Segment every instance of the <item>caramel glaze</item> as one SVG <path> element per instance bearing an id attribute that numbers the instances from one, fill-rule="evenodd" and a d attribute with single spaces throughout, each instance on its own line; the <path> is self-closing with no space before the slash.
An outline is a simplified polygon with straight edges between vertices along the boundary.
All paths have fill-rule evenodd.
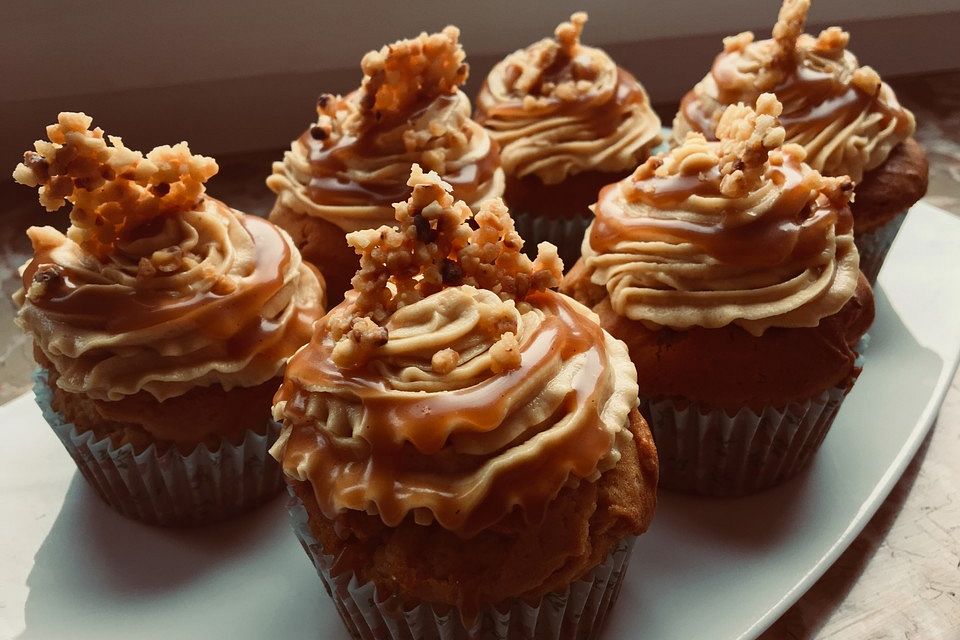
<path id="1" fill-rule="evenodd" d="M 406 172 L 394 183 L 362 183 L 349 180 L 343 176 L 356 159 L 371 158 L 403 152 L 403 142 L 395 132 L 399 124 L 394 117 L 355 134 L 346 133 L 331 144 L 314 138 L 308 129 L 300 138 L 300 142 L 307 150 L 312 174 L 306 191 L 313 202 L 336 206 L 357 206 L 370 205 L 391 207 L 393 203 L 409 199 L 411 189 L 406 184 Z M 499 147 L 491 138 L 489 152 L 477 162 L 462 167 L 454 173 L 442 175 L 443 179 L 453 187 L 454 196 L 469 203 L 475 202 L 481 187 L 492 179 L 499 165 Z M 409 123 L 416 120 L 435 104 L 441 109 L 451 108 L 458 97 L 454 94 L 430 99 L 413 110 L 406 119 Z M 384 142 L 388 145 L 398 145 L 397 149 L 385 148 Z M 389 140 L 391 133 L 395 139 Z"/>
<path id="2" fill-rule="evenodd" d="M 151 290 L 144 288 L 123 288 L 120 292 L 115 285 L 100 285 L 84 282 L 81 275 L 63 267 L 61 277 L 49 282 L 45 295 L 30 302 L 52 318 L 78 328 L 117 334 L 132 332 L 167 323 L 188 324 L 190 328 L 216 342 L 233 358 L 256 350 L 258 357 L 276 359 L 292 353 L 303 343 L 319 313 L 318 309 L 303 310 L 283 331 L 279 322 L 263 317 L 260 312 L 264 305 L 282 289 L 291 258 L 290 247 L 275 226 L 261 218 L 240 214 L 237 218 L 252 238 L 257 252 L 254 272 L 245 278 L 244 285 L 229 293 L 218 293 L 213 289 L 204 292 Z M 45 265 L 57 264 L 51 255 L 52 248 L 40 250 L 27 265 L 22 276 L 23 288 L 28 291 L 37 271 Z M 214 201 L 219 208 L 227 205 Z"/>
<path id="3" fill-rule="evenodd" d="M 597 138 L 612 134 L 622 122 L 624 111 L 633 104 L 646 102 L 646 97 L 642 87 L 633 75 L 618 66 L 617 85 L 610 99 L 603 100 L 603 95 L 595 91 L 590 91 L 582 95 L 575 101 L 550 100 L 546 105 L 526 109 L 521 96 L 508 101 L 496 101 L 490 93 L 488 81 L 485 81 L 478 97 L 475 118 L 481 125 L 494 118 L 511 119 L 523 119 L 566 116 L 588 116 Z M 563 81 L 568 78 L 558 78 L 545 74 L 543 80 Z"/>
<path id="4" fill-rule="evenodd" d="M 606 357 L 603 331 L 557 294 L 549 291 L 529 296 L 528 301 L 545 312 L 545 319 L 535 333 L 523 342 L 521 367 L 467 388 L 436 394 L 413 393 L 383 397 L 387 387 L 371 369 L 343 372 L 334 366 L 329 357 L 333 344 L 320 326 L 312 342 L 289 361 L 285 382 L 273 402 L 287 401 L 285 416 L 293 428 L 283 456 L 285 468 L 305 466 L 318 503 L 327 519 L 336 520 L 335 496 L 346 509 L 363 512 L 374 505 L 386 526 L 398 526 L 408 514 L 410 501 L 427 506 L 439 524 L 466 539 L 493 525 L 519 506 L 528 524 L 541 521 L 550 502 L 568 480 L 568 472 L 581 478 L 590 476 L 612 444 L 599 415 Z M 469 461 L 469 469 L 445 470 L 440 477 L 423 470 L 416 460 L 440 453 L 456 436 L 491 432 L 499 427 L 513 408 L 533 399 L 514 396 L 522 381 L 584 352 L 587 361 L 558 410 L 542 426 L 545 430 L 575 408 L 587 408 L 591 415 L 569 433 L 544 445 L 540 455 L 512 462 L 493 474 L 482 496 L 471 495 L 477 488 L 469 484 L 470 475 L 489 461 L 484 457 Z M 364 409 L 363 450 L 338 446 L 327 431 L 312 424 L 306 409 L 312 394 L 307 387 L 336 390 L 359 399 Z"/>
<path id="5" fill-rule="evenodd" d="M 801 61 L 795 72 L 772 91 L 785 106 L 798 102 L 805 105 L 802 109 L 792 112 L 785 112 L 778 118 L 786 131 L 788 141 L 804 131 L 818 131 L 837 121 L 851 121 L 858 114 L 868 110 L 881 113 L 885 119 L 895 120 L 898 134 L 907 135 L 910 125 L 905 113 L 891 93 L 883 101 L 879 100 L 879 92 L 870 95 L 852 84 L 843 84 L 833 73 L 811 67 L 806 61 Z M 717 99 L 723 106 L 740 102 L 752 103 L 756 96 L 747 99 L 737 91 L 724 90 L 724 86 L 735 86 L 734 78 L 740 73 L 736 68 L 737 55 L 721 54 L 716 59 L 711 71 L 719 91 Z M 715 140 L 715 129 L 720 112 L 712 115 L 706 111 L 692 89 L 682 99 L 680 109 L 693 130 L 702 132 L 709 139 Z"/>
<path id="6" fill-rule="evenodd" d="M 810 188 L 804 185 L 801 164 L 793 159 L 786 159 L 783 165 L 770 167 L 766 176 L 780 188 L 777 197 L 768 210 L 748 224 L 733 225 L 722 215 L 711 225 L 697 224 L 672 217 L 664 218 L 631 215 L 624 207 L 641 202 L 661 211 L 676 208 L 691 196 L 723 197 L 719 191 L 719 173 L 715 166 L 706 176 L 680 176 L 633 181 L 623 190 L 623 182 L 607 186 L 600 193 L 590 240 L 592 246 L 598 253 L 613 253 L 618 243 L 627 239 L 639 242 L 669 241 L 676 243 L 690 243 L 722 262 L 760 268 L 776 266 L 790 259 L 804 261 L 819 255 L 830 228 L 835 225 L 837 235 L 849 232 L 854 222 L 848 206 L 839 209 L 831 204 L 812 201 Z"/>

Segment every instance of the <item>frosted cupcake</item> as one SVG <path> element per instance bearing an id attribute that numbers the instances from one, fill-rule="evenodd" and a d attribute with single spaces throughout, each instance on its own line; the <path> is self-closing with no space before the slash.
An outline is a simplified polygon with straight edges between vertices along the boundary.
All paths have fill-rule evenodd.
<path id="1" fill-rule="evenodd" d="M 780 119 L 789 142 L 804 146 L 807 163 L 825 176 L 849 176 L 856 185 L 856 196 L 851 205 L 862 270 L 873 283 L 909 208 L 926 193 L 928 170 L 925 153 L 912 136 L 916 124 L 912 113 L 899 104 L 893 91 L 870 66 L 861 66 L 847 47 L 850 35 L 835 26 L 823 31 L 816 37 L 803 33 L 810 0 L 785 0 L 770 40 L 755 41 L 752 33 L 746 32 L 724 39 L 724 50 L 716 59 L 709 74 L 684 97 L 674 123 L 674 142 L 682 142 L 689 131 L 699 131 L 714 139 L 716 124 L 725 106 L 742 102 L 752 105 L 762 92 L 773 92 L 784 106 Z"/>
<path id="2" fill-rule="evenodd" d="M 18 308 L 16 323 L 32 336 L 39 369 L 34 382 L 37 399 L 44 415 L 88 481 L 109 504 L 127 516 L 158 524 L 198 524 L 221 519 L 253 507 L 276 494 L 282 485 L 279 469 L 266 453 L 280 430 L 270 416 L 271 397 L 280 383 L 286 359 L 309 340 L 312 324 L 322 313 L 323 287 L 314 270 L 303 262 L 288 235 L 265 220 L 243 214 L 206 195 L 204 184 L 218 169 L 213 159 L 191 154 L 186 143 L 156 148 L 145 156 L 124 146 L 119 138 L 105 136 L 84 113 L 60 113 L 57 123 L 46 128 L 49 141 L 38 141 L 13 174 L 16 182 L 39 188 L 40 201 L 49 212 L 72 204 L 66 235 L 49 226 L 28 229 L 34 255 L 21 270 L 23 287 L 13 296 Z"/>
<path id="3" fill-rule="evenodd" d="M 393 203 L 407 199 L 410 192 L 406 184 L 413 162 L 437 172 L 453 187 L 455 195 L 474 207 L 487 198 L 502 196 L 504 180 L 497 147 L 485 130 L 470 118 L 471 103 L 460 88 L 469 75 L 457 28 L 448 26 L 442 32 L 397 42 L 365 55 L 361 63 L 363 78 L 360 88 L 345 97 L 323 94 L 317 103 L 318 121 L 293 143 L 282 162 L 276 162 L 266 184 L 279 196 L 269 218 L 289 232 L 307 260 L 318 266 L 327 280 L 330 305 L 340 302 L 359 264 L 356 256 L 346 243 L 345 234 L 356 230 L 375 228 L 393 222 Z"/>
<path id="4" fill-rule="evenodd" d="M 312 341 L 291 360 L 273 412 L 285 426 L 274 451 L 290 484 L 295 528 L 353 638 L 594 638 L 620 587 L 634 537 L 647 528 L 654 510 L 657 466 L 651 435 L 636 408 L 635 373 L 624 345 L 602 330 L 589 309 L 549 289 L 559 282 L 562 267 L 552 246 L 544 244 L 534 262 L 520 253 L 522 243 L 501 200 L 487 201 L 474 216 L 435 173 L 423 174 L 416 165 L 410 178 L 411 198 L 396 206 L 396 228 L 361 231 L 347 236 L 362 261 L 352 292 L 318 324 Z"/>
<path id="5" fill-rule="evenodd" d="M 562 289 L 596 311 L 605 329 L 626 342 L 637 369 L 642 411 L 650 422 L 660 456 L 663 486 L 702 494 L 741 495 L 776 485 L 799 472 L 812 458 L 859 373 L 855 348 L 874 316 L 872 291 L 861 273 L 848 202 L 853 188 L 849 178 L 825 178 L 804 162 L 805 148 L 785 141 L 785 131 L 776 118 L 782 108 L 772 94 L 762 94 L 754 110 L 741 104 L 727 107 L 716 128 L 719 142 L 709 143 L 701 133 L 689 133 L 683 143 L 669 153 L 648 159 L 631 177 L 604 189 L 596 206 L 596 217 L 583 242 L 583 257 L 565 278 Z"/>
<path id="6" fill-rule="evenodd" d="M 533 247 L 544 239 L 558 245 L 562 260 L 571 265 L 579 256 L 579 241 L 592 216 L 588 207 L 594 203 L 600 188 L 628 176 L 660 141 L 660 121 L 651 108 L 647 94 L 639 82 L 601 50 L 581 44 L 580 37 L 588 14 L 579 12 L 557 27 L 554 39 L 546 38 L 508 56 L 491 70 L 477 98 L 476 119 L 488 129 L 501 148 L 501 159 L 507 178 L 505 198 L 517 222 L 518 231 Z"/>

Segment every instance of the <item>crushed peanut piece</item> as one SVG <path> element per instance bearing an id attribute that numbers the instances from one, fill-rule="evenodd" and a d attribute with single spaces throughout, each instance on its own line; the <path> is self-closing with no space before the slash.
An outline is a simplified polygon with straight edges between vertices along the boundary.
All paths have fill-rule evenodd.
<path id="1" fill-rule="evenodd" d="M 338 366 L 355 367 L 366 361 L 374 350 L 361 347 L 386 340 L 385 323 L 397 309 L 419 301 L 449 286 L 467 285 L 496 292 L 503 300 L 521 300 L 531 293 L 558 286 L 562 276 L 562 264 L 553 245 L 541 243 L 537 259 L 532 261 L 522 253 L 523 243 L 503 202 L 499 198 L 486 201 L 475 216 L 464 202 L 454 200 L 450 187 L 434 172 L 426 173 L 414 163 L 408 184 L 413 191 L 408 201 L 394 204 L 397 228 L 387 226 L 349 233 L 346 240 L 360 256 L 360 268 L 352 282 L 356 294 L 351 304 L 341 306 L 331 314 L 328 323 L 332 337 L 338 342 L 333 355 Z M 499 319 L 495 328 L 501 332 L 517 328 L 509 321 Z M 363 342 L 365 335 L 374 333 L 373 326 L 382 331 L 376 339 Z M 472 218 L 476 229 L 467 222 Z"/>
<path id="2" fill-rule="evenodd" d="M 584 11 L 573 14 L 568 22 L 563 22 L 555 29 L 555 39 L 545 38 L 507 57 L 504 80 L 507 90 L 512 94 L 521 98 L 524 108 L 532 109 L 545 104 L 554 99 L 564 102 L 576 101 L 593 88 L 594 81 L 600 76 L 602 59 L 596 55 L 581 55 L 586 50 L 581 46 L 580 38 L 588 16 Z"/>
<path id="3" fill-rule="evenodd" d="M 13 177 L 18 183 L 39 188 L 40 201 L 48 211 L 55 211 L 69 201 L 73 206 L 70 215 L 72 225 L 69 234 L 83 249 L 102 260 L 112 252 L 117 243 L 142 225 L 158 218 L 195 208 L 205 192 L 204 183 L 219 170 L 213 158 L 191 154 L 186 143 L 155 148 L 144 157 L 142 153 L 126 148 L 119 137 L 111 136 L 106 141 L 100 128 L 90 129 L 93 120 L 84 113 L 59 113 L 57 124 L 47 126 L 48 141 L 36 141 L 35 150 L 24 153 L 24 160 L 14 171 Z"/>
<path id="4" fill-rule="evenodd" d="M 441 375 L 447 374 L 454 370 L 460 362 L 460 354 L 456 351 L 450 348 L 446 348 L 434 354 L 432 358 L 431 365 L 432 370 Z"/>
<path id="5" fill-rule="evenodd" d="M 500 339 L 490 347 L 491 365 L 491 370 L 495 373 L 500 373 L 518 368 L 521 363 L 521 352 L 520 347 L 515 335 L 509 332 L 502 335 Z"/>
<path id="6" fill-rule="evenodd" d="M 783 107 L 773 94 L 763 93 L 758 98 L 754 108 L 741 103 L 729 106 L 723 111 L 716 129 L 717 142 L 708 142 L 700 132 L 690 132 L 682 144 L 662 155 L 651 157 L 634 172 L 632 179 L 635 188 L 645 193 L 655 189 L 649 180 L 677 176 L 698 176 L 705 181 L 715 170 L 720 194 L 730 198 L 744 197 L 759 188 L 765 180 L 769 167 L 782 165 L 788 156 L 795 162 L 803 162 L 807 153 L 799 144 L 786 143 L 786 133 L 778 119 Z M 849 177 L 827 178 L 812 170 L 804 175 L 811 190 L 823 193 L 837 206 L 850 201 L 851 193 Z"/>

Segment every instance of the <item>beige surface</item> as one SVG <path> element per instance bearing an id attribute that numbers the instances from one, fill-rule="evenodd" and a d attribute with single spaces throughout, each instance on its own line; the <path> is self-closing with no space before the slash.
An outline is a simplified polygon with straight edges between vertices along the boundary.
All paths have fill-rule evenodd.
<path id="1" fill-rule="evenodd" d="M 960 640 L 960 376 L 954 379 L 934 430 L 870 524 L 830 570 L 763 636 L 761 640 Z M 960 216 L 960 71 L 892 82 L 900 97 L 916 113 L 919 126 L 918 137 L 931 156 L 931 184 L 928 201 Z M 0 182 L 0 201 L 4 216 L 0 229 L 0 285 L 7 299 L 17 286 L 15 270 L 26 258 L 30 248 L 22 231 L 30 224 L 63 224 L 65 214 L 43 214 L 31 190 Z M 281 156 L 281 150 L 267 152 L 220 158 L 221 174 L 212 181 L 211 192 L 246 212 L 265 214 L 273 201 L 263 182 L 272 160 Z M 13 306 L 9 301 L 0 304 L 0 403 L 29 390 L 29 373 L 33 368 L 29 345 L 12 324 Z M 17 158 L 7 160 L 11 171 Z"/>

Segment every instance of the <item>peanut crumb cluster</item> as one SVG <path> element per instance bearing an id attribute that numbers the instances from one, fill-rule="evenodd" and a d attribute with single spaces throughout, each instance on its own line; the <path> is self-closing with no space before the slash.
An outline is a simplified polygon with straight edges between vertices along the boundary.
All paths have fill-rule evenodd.
<path id="1" fill-rule="evenodd" d="M 504 84 L 511 94 L 522 97 L 525 108 L 532 108 L 544 105 L 553 100 L 572 103 L 591 90 L 601 71 L 599 59 L 595 56 L 581 55 L 580 37 L 588 17 L 585 12 L 577 12 L 571 16 L 570 21 L 561 23 L 555 30 L 555 39 L 543 39 L 523 50 L 517 51 L 506 59 L 504 73 Z"/>
<path id="2" fill-rule="evenodd" d="M 56 211 L 68 202 L 72 204 L 70 237 L 86 251 L 103 261 L 111 253 L 116 245 L 142 225 L 162 217 L 195 208 L 205 192 L 204 183 L 219 170 L 213 158 L 191 154 L 186 143 L 155 148 L 144 157 L 142 153 L 126 148 L 119 137 L 109 136 L 106 141 L 100 128 L 90 129 L 93 120 L 84 113 L 60 113 L 57 123 L 47 127 L 48 141 L 36 141 L 34 151 L 28 151 L 13 173 L 16 182 L 39 189 L 39 201 L 49 211 Z M 177 261 L 177 256 L 162 255 L 151 268 L 167 272 Z"/>
<path id="3" fill-rule="evenodd" d="M 760 95 L 754 108 L 740 103 L 726 108 L 721 116 L 716 131 L 718 142 L 710 142 L 699 132 L 688 133 L 684 143 L 663 155 L 651 157 L 634 172 L 633 179 L 636 189 L 651 190 L 656 187 L 643 182 L 653 178 L 666 178 L 674 176 L 699 176 L 703 179 L 716 168 L 719 178 L 719 190 L 722 195 L 731 198 L 743 197 L 759 188 L 765 179 L 769 166 L 781 166 L 789 159 L 798 164 L 805 159 L 806 153 L 802 146 L 791 143 L 785 144 L 785 131 L 778 119 L 783 107 L 773 94 L 765 93 Z M 848 202 L 852 194 L 852 183 L 847 177 L 827 178 L 812 170 L 804 174 L 810 189 L 827 194 L 831 201 L 841 205 Z"/>
<path id="4" fill-rule="evenodd" d="M 447 287 L 467 285 L 492 291 L 505 300 L 522 301 L 528 294 L 558 286 L 562 276 L 562 263 L 553 244 L 541 243 L 536 260 L 532 261 L 521 252 L 523 243 L 503 202 L 499 198 L 486 201 L 475 216 L 464 202 L 454 200 L 450 187 L 433 172 L 425 173 L 414 163 L 408 184 L 413 190 L 407 202 L 394 204 L 397 228 L 387 226 L 350 233 L 346 239 L 359 255 L 361 267 L 352 281 L 355 294 L 351 302 L 332 311 L 327 323 L 332 336 L 337 342 L 332 354 L 333 363 L 342 368 L 354 368 L 362 365 L 389 339 L 385 323 L 397 309 L 419 301 Z M 514 333 L 516 327 L 513 322 L 495 318 L 487 329 L 500 339 L 490 351 L 497 369 L 506 370 L 519 366 L 519 350 Z M 438 373 L 452 370 L 459 361 L 459 355 L 449 349 L 435 353 L 432 365 Z M 475 228 L 467 222 L 472 218 Z"/>
<path id="5" fill-rule="evenodd" d="M 379 50 L 369 52 L 362 58 L 361 67 L 364 75 L 360 89 L 353 95 L 346 97 L 322 94 L 317 103 L 318 121 L 309 131 L 311 137 L 322 142 L 325 147 L 332 147 L 345 137 L 359 137 L 370 129 L 404 125 L 416 111 L 441 96 L 454 95 L 467 79 L 469 70 L 456 26 L 448 26 L 440 32 L 432 34 L 421 33 L 417 38 L 398 41 Z M 433 119 L 421 127 L 410 127 L 402 132 L 402 139 L 382 141 L 390 145 L 400 143 L 406 152 L 420 152 L 421 162 L 430 170 L 444 174 L 446 157 L 458 157 L 470 143 L 468 136 L 456 120 Z"/>

